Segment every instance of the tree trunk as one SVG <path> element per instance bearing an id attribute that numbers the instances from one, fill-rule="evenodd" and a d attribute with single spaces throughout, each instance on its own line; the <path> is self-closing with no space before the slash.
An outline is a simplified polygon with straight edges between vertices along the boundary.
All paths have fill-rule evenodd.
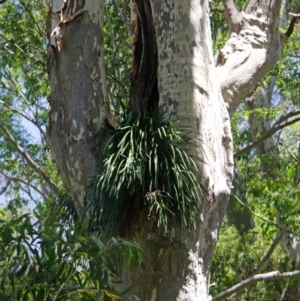
<path id="1" fill-rule="evenodd" d="M 152 39 L 148 40 L 152 45 L 146 44 L 145 34 L 135 45 L 134 58 L 140 72 L 133 78 L 132 105 L 136 110 L 143 111 L 153 94 L 149 96 L 150 91 L 156 91 L 160 107 L 169 111 L 174 111 L 182 123 L 194 130 L 190 135 L 201 143 L 190 143 L 187 147 L 188 152 L 193 156 L 200 170 L 198 177 L 206 188 L 208 192 L 207 200 L 198 200 L 203 203 L 199 226 L 193 231 L 187 230 L 184 225 L 176 226 L 163 237 L 151 230 L 151 222 L 141 225 L 134 225 L 127 235 L 141 244 L 144 252 L 144 262 L 138 270 L 128 274 L 124 284 L 129 283 L 133 285 L 132 293 L 136 294 L 142 300 L 206 300 L 208 296 L 209 273 L 213 252 L 218 236 L 218 231 L 224 215 L 230 192 L 233 161 L 229 118 L 217 83 L 213 59 L 210 30 L 208 4 L 207 0 L 202 4 L 195 0 L 185 1 L 150 1 L 134 1 L 133 9 L 139 18 L 139 31 L 152 32 Z M 94 8 L 81 5 L 75 6 L 75 2 L 67 1 L 62 7 L 58 4 L 56 9 L 62 11 L 64 23 L 58 23 L 56 42 L 50 49 L 56 61 L 51 60 L 50 73 L 52 91 L 51 96 L 51 110 L 49 116 L 48 141 L 53 152 L 64 183 L 76 203 L 77 210 L 81 212 L 84 189 L 89 177 L 93 172 L 94 159 L 91 147 L 91 131 L 96 120 L 102 117 L 101 113 L 107 114 L 107 105 L 105 79 L 105 71 L 103 65 L 103 46 L 102 25 L 103 3 L 99 1 L 89 1 L 97 4 Z M 143 27 L 145 21 L 149 24 L 155 24 L 156 38 L 150 25 Z M 138 98 L 142 98 L 143 103 L 138 103 Z M 182 243 L 175 243 L 180 238 Z"/>
<path id="2" fill-rule="evenodd" d="M 228 114 L 217 83 L 213 59 L 209 20 L 208 3 L 200 4 L 197 0 L 183 1 L 168 1 L 150 0 L 153 20 L 147 20 L 148 24 L 153 23 L 155 27 L 158 63 L 157 74 L 157 81 L 159 96 L 159 108 L 175 113 L 183 126 L 192 129 L 191 136 L 201 142 L 188 144 L 185 149 L 192 155 L 200 170 L 198 177 L 208 192 L 207 200 L 202 200 L 202 210 L 199 223 L 196 229 L 189 231 L 183 225 L 179 226 L 175 224 L 163 236 L 153 233 L 151 221 L 147 222 L 141 226 L 137 224 L 128 235 L 139 243 L 144 251 L 144 258 L 142 266 L 138 271 L 131 271 L 128 276 L 133 286 L 132 292 L 142 300 L 207 300 L 208 294 L 209 274 L 214 247 L 217 241 L 219 228 L 226 210 L 231 185 L 232 169 L 233 165 L 230 127 Z M 143 2 L 144 7 L 149 7 L 148 1 L 136 1 L 138 9 Z"/>
<path id="3" fill-rule="evenodd" d="M 260 87 L 257 93 L 256 93 L 247 100 L 247 109 L 252 112 L 249 118 L 250 132 L 252 141 L 256 141 L 257 137 L 261 136 L 271 129 L 272 126 L 271 121 L 273 121 L 269 118 L 267 113 L 271 111 L 272 107 L 272 100 L 276 79 L 275 77 L 272 77 L 266 85 Z M 273 137 L 271 137 L 260 144 L 255 148 L 257 155 L 260 156 L 266 154 L 270 154 L 277 155 L 278 153 L 276 147 L 277 144 Z"/>
<path id="4" fill-rule="evenodd" d="M 195 0 L 133 0 L 132 5 L 132 16 L 134 32 L 134 57 L 130 103 L 132 108 L 143 113 L 156 106 L 163 110 L 175 113 L 182 125 L 191 129 L 190 137 L 197 140 L 186 145 L 186 150 L 194 159 L 198 169 L 197 177 L 207 191 L 207 198 L 199 201 L 201 212 L 196 229 L 189 230 L 183 225 L 174 224 L 164 234 L 153 232 L 152 221 L 144 221 L 142 216 L 136 216 L 136 222 L 127 233 L 128 238 L 133 238 L 143 247 L 144 259 L 140 268 L 126 272 L 124 284 L 132 284 L 131 293 L 136 294 L 142 301 L 153 300 L 159 301 L 172 300 L 208 300 L 209 273 L 214 249 L 230 193 L 233 169 L 232 144 L 229 117 L 216 76 L 216 70 L 213 57 L 210 27 L 208 0 L 199 1 Z M 51 109 L 49 115 L 48 140 L 67 190 L 74 199 L 78 213 L 82 214 L 84 190 L 95 164 L 91 143 L 91 132 L 95 124 L 109 114 L 104 63 L 103 34 L 103 0 L 78 1 L 70 0 L 61 1 L 53 0 L 53 11 L 58 11 L 58 22 L 52 21 L 52 30 L 57 39 L 48 48 L 49 59 L 48 66 L 51 83 Z M 237 96 L 237 101 L 248 91 L 245 87 L 247 80 L 251 82 L 251 88 L 268 71 L 280 55 L 280 40 L 277 25 L 271 22 L 272 26 L 267 41 L 262 28 L 258 37 L 263 45 L 263 51 L 253 54 L 256 58 L 250 73 L 254 80 L 248 77 L 232 86 L 232 82 L 222 85 L 222 93 L 226 96 L 240 88 L 242 93 Z M 222 76 L 220 82 L 232 71 L 228 58 L 219 56 L 218 71 Z M 262 60 L 267 51 L 265 46 L 270 40 L 275 51 L 266 64 Z M 273 4 L 269 8 L 270 12 L 264 9 L 262 19 L 273 13 L 276 22 L 277 12 Z M 254 22 L 251 14 L 252 1 L 247 11 L 248 24 Z M 244 73 L 243 62 L 240 58 L 238 68 Z M 260 72 L 259 66 L 263 66 L 263 72 Z M 264 22 L 255 19 L 259 24 Z"/>
<path id="5" fill-rule="evenodd" d="M 77 212 L 81 215 L 85 189 L 89 178 L 93 173 L 92 167 L 96 164 L 92 151 L 92 131 L 95 124 L 103 119 L 107 113 L 107 107 L 106 74 L 104 64 L 104 56 L 103 33 L 102 34 L 104 5 L 103 1 L 80 1 L 65 1 L 63 5 L 61 0 L 53 0 L 52 12 L 57 12 L 59 22 L 52 20 L 52 32 L 51 43 L 48 47 L 48 69 L 50 77 L 51 91 L 51 108 L 49 114 L 49 124 L 47 130 L 47 141 L 52 151 L 64 184 L 68 192 L 75 202 Z"/>

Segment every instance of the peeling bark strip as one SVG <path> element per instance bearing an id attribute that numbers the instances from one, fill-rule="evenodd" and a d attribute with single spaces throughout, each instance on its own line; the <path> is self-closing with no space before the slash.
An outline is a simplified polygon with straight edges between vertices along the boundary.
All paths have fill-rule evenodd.
<path id="1" fill-rule="evenodd" d="M 55 41 L 57 47 L 59 51 L 62 49 L 63 45 L 63 35 L 64 29 L 65 24 L 78 20 L 81 16 L 83 12 L 84 0 L 77 3 L 77 1 L 73 0 L 63 0 L 62 3 L 61 9 L 57 11 L 52 11 L 51 14 L 52 17 L 57 23 L 56 27 L 52 30 L 51 36 Z M 60 1 L 52 1 L 57 3 L 58 2 L 62 2 Z"/>
<path id="2" fill-rule="evenodd" d="M 133 28 L 132 30 L 134 46 L 133 57 L 133 64 L 131 78 L 132 88 L 131 86 L 130 104 L 132 109 L 145 114 L 145 112 L 157 107 L 159 99 L 157 85 L 157 63 L 158 65 L 157 54 L 156 38 L 152 15 L 152 12 L 149 0 L 134 0 L 134 10 L 138 15 L 137 24 L 133 24 Z"/>
<path id="3" fill-rule="evenodd" d="M 51 108 L 49 114 L 49 125 L 47 129 L 47 140 L 56 161 L 61 177 L 70 196 L 74 199 L 76 208 L 79 215 L 81 214 L 85 190 L 89 178 L 93 173 L 92 167 L 96 164 L 92 153 L 91 136 L 94 124 L 107 113 L 106 76 L 103 58 L 104 54 L 102 26 L 103 22 L 103 1 L 98 1 L 92 5 L 83 7 L 86 1 L 65 1 L 54 0 L 52 6 L 55 11 L 62 8 L 59 13 L 64 21 L 80 11 L 81 18 L 68 22 L 60 23 L 59 37 L 56 37 L 58 42 L 51 46 L 51 55 L 55 57 L 55 62 L 49 67 L 51 88 Z M 52 30 L 58 26 L 56 21 L 52 21 Z"/>

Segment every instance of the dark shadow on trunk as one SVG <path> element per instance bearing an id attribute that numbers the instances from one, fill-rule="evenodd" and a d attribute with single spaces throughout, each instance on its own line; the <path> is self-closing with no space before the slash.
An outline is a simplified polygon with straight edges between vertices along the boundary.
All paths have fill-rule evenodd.
<path id="1" fill-rule="evenodd" d="M 250 211 L 244 206 L 238 202 L 235 196 L 239 198 L 245 205 L 249 205 L 246 197 L 244 188 L 242 180 L 236 167 L 234 173 L 233 184 L 233 188 L 231 196 L 229 202 L 227 210 L 227 215 L 229 226 L 233 225 L 238 231 L 241 236 L 251 229 L 255 227 L 255 224 Z"/>

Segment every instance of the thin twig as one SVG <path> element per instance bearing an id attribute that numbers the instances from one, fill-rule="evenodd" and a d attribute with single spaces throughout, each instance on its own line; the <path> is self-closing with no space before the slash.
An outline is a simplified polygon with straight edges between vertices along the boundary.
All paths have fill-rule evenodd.
<path id="1" fill-rule="evenodd" d="M 40 133 L 44 140 L 45 140 L 45 133 L 36 120 L 23 112 L 12 107 L 2 100 L 0 100 L 0 104 L 1 104 L 7 108 L 9 110 L 19 115 L 33 124 L 39 129 Z"/>
<path id="2" fill-rule="evenodd" d="M 20 88 L 18 92 L 16 88 L 12 88 L 14 87 L 18 87 L 18 83 L 16 82 L 14 78 L 12 78 L 12 77 L 6 69 L 6 71 L 5 73 L 7 81 L 9 81 L 9 87 L 2 79 L 2 84 L 4 87 L 5 88 L 21 98 L 27 106 L 33 116 L 34 114 L 34 112 L 26 96 L 22 92 Z"/>
<path id="3" fill-rule="evenodd" d="M 282 292 L 282 293 L 279 300 L 277 301 L 283 301 L 286 293 L 288 289 L 288 285 L 287 285 Z"/>
<path id="4" fill-rule="evenodd" d="M 32 123 L 34 123 L 33 117 L 32 119 L 29 115 L 28 115 L 23 112 L 16 109 L 7 104 L 5 101 L 1 100 L 0 99 L 0 104 L 1 104 L 7 109 L 13 112 L 18 114 L 25 119 Z"/>
<path id="5" fill-rule="evenodd" d="M 285 120 L 295 116 L 300 115 L 300 110 L 296 111 L 290 112 L 282 116 L 274 123 L 273 127 L 264 134 L 254 141 L 249 144 L 243 148 L 234 153 L 234 158 L 236 158 L 249 151 L 255 147 L 260 144 L 268 138 L 275 134 L 278 131 L 282 129 L 299 121 L 300 121 L 300 117 L 292 119 L 293 120 L 287 121 Z M 285 121 L 287 122 L 282 124 Z"/>
<path id="6" fill-rule="evenodd" d="M 19 145 L 3 122 L 0 122 L 0 129 L 2 132 L 6 140 L 11 146 L 27 163 L 37 174 L 41 176 L 44 181 L 46 182 L 49 187 L 50 191 L 54 194 L 58 194 L 58 188 L 52 181 L 48 175 L 40 168 L 26 151 Z"/>
<path id="7" fill-rule="evenodd" d="M 31 11 L 22 0 L 20 0 L 20 2 L 27 12 L 33 21 L 34 23 L 37 27 L 40 32 L 46 37 L 47 37 L 47 36 L 46 32 L 41 29 L 38 23 L 33 16 L 31 12 Z"/>
<path id="8" fill-rule="evenodd" d="M 4 173 L 5 172 L 0 172 L 3 176 L 8 182 L 21 183 L 28 186 L 33 189 L 45 199 L 47 199 L 48 196 L 38 188 L 37 187 L 37 186 L 32 184 L 28 181 L 23 180 L 22 178 L 16 177 L 11 177 Z"/>
<path id="9" fill-rule="evenodd" d="M 273 253 L 276 247 L 281 240 L 284 235 L 286 232 L 285 230 L 281 230 L 273 241 L 270 247 L 266 253 L 250 275 L 251 276 L 255 275 L 258 271 L 262 269 L 262 268 L 266 263 Z"/>
<path id="10" fill-rule="evenodd" d="M 44 62 L 40 60 L 36 59 L 37 58 L 33 55 L 27 52 L 13 40 L 11 39 L 9 39 L 4 35 L 0 33 L 0 37 L 3 39 L 6 44 L 11 44 L 21 51 L 21 52 L 29 58 L 33 60 L 35 62 L 43 66 L 44 67 L 46 66 Z M 12 52 L 9 48 L 8 50 L 13 53 L 15 52 Z"/>
<path id="11" fill-rule="evenodd" d="M 277 227 L 282 230 L 285 230 L 289 232 L 291 232 L 284 228 L 280 225 L 267 219 L 262 216 L 261 216 L 256 213 L 247 205 L 240 200 L 237 196 L 233 195 L 233 196 L 238 202 L 249 210 L 253 215 L 266 222 L 272 225 Z"/>
<path id="12" fill-rule="evenodd" d="M 18 92 L 16 88 L 14 89 L 11 87 L 17 87 L 18 85 L 18 84 L 6 71 L 7 80 L 10 81 L 9 86 L 6 85 L 2 79 L 2 83 L 5 88 L 21 98 L 27 106 L 28 109 L 34 117 L 35 119 L 35 123 L 34 123 L 38 128 L 39 129 L 42 136 L 42 138 L 45 142 L 45 134 L 39 122 L 37 111 L 34 111 L 31 106 L 30 103 L 24 93 L 23 94 L 20 88 Z M 37 110 L 38 103 L 35 103 L 35 107 Z"/>
<path id="13" fill-rule="evenodd" d="M 282 144 L 285 149 L 290 155 L 297 163 L 300 163 L 299 158 L 296 157 L 284 143 L 282 143 Z"/>

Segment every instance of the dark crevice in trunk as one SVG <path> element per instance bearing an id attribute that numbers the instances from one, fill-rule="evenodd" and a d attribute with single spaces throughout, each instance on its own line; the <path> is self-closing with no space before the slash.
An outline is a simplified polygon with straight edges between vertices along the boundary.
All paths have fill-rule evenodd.
<path id="1" fill-rule="evenodd" d="M 131 76 L 130 108 L 145 115 L 154 109 L 158 106 L 159 95 L 157 83 L 157 68 L 158 64 L 157 51 L 156 37 L 151 8 L 149 0 L 135 0 L 138 10 L 138 29 L 135 37 L 134 38 L 133 65 Z"/>

